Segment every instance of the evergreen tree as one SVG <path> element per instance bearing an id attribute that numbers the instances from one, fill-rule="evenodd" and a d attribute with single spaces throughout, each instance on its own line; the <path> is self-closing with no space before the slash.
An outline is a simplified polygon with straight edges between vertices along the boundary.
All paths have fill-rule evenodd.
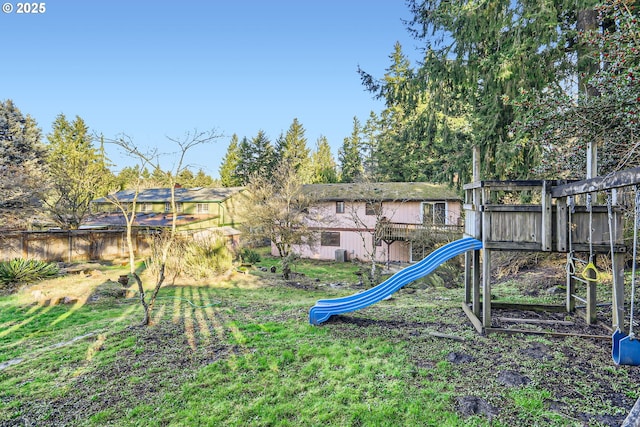
<path id="1" fill-rule="evenodd" d="M 194 183 L 195 177 L 192 171 L 188 168 L 183 168 L 185 169 L 181 170 L 176 178 L 176 184 L 177 184 L 184 188 L 193 188 L 195 187 Z"/>
<path id="2" fill-rule="evenodd" d="M 45 150 L 41 142 L 41 132 L 36 123 L 29 115 L 25 117 L 11 100 L 0 101 L 0 227 L 23 227 L 40 212 L 41 204 L 39 197 L 44 185 L 43 179 Z"/>
<path id="3" fill-rule="evenodd" d="M 336 170 L 337 166 L 334 158 L 331 152 L 331 148 L 326 137 L 324 136 L 320 136 L 317 141 L 316 149 L 311 156 L 311 164 L 312 176 L 311 183 L 334 183 L 338 182 L 337 172 Z"/>
<path id="4" fill-rule="evenodd" d="M 128 189 L 134 189 L 139 183 L 139 179 L 142 174 L 140 169 L 140 165 L 136 164 L 134 167 L 129 166 L 122 168 L 116 177 L 116 180 L 118 191 Z"/>
<path id="5" fill-rule="evenodd" d="M 198 187 L 207 188 L 216 187 L 220 186 L 220 182 L 216 181 L 212 177 L 205 173 L 203 169 L 199 169 L 194 178 L 193 187 L 197 188 Z"/>
<path id="6" fill-rule="evenodd" d="M 359 121 L 357 117 L 353 117 L 353 130 L 350 137 L 344 138 L 343 145 L 339 151 L 339 159 L 341 166 L 341 177 L 340 181 L 344 183 L 355 182 L 363 177 L 364 170 L 360 152 L 361 142 L 361 135 L 362 129 Z"/>
<path id="7" fill-rule="evenodd" d="M 386 107 L 378 118 L 374 115 L 370 115 L 364 130 L 365 167 L 370 178 L 385 181 L 440 181 L 444 180 L 442 172 L 451 160 L 449 156 L 437 154 L 437 124 L 435 118 L 426 107 L 426 95 L 416 82 L 416 74 L 407 58 L 402 51 L 402 46 L 397 42 L 390 57 L 391 63 L 381 82 L 375 82 L 372 77 L 360 70 L 364 82 L 377 91 L 377 96 L 385 100 Z"/>
<path id="8" fill-rule="evenodd" d="M 369 117 L 365 123 L 363 130 L 362 152 L 363 154 L 363 165 L 367 179 L 374 181 L 379 174 L 378 165 L 376 154 L 379 134 L 381 129 L 380 122 L 376 114 L 371 110 Z"/>
<path id="9" fill-rule="evenodd" d="M 242 185 L 243 183 L 241 179 L 237 174 L 239 166 L 240 158 L 241 154 L 237 135 L 233 134 L 219 170 L 221 184 L 225 187 L 233 187 Z"/>
<path id="10" fill-rule="evenodd" d="M 301 183 L 305 184 L 310 182 L 311 178 L 310 161 L 310 151 L 307 145 L 307 141 L 304 128 L 297 118 L 295 118 L 284 136 L 279 139 L 277 150 L 280 161 L 289 163 L 293 169 L 298 175 Z"/>
<path id="11" fill-rule="evenodd" d="M 399 67 L 380 81 L 361 71 L 363 82 L 368 89 L 387 102 L 387 109 L 400 104 L 405 110 L 405 127 L 398 129 L 393 110 L 387 113 L 397 132 L 407 133 L 401 140 L 414 142 L 415 146 L 407 148 L 407 153 L 421 152 L 427 163 L 418 169 L 438 172 L 437 164 L 443 165 L 449 154 L 464 153 L 465 161 L 457 154 L 453 162 L 464 169 L 459 170 L 460 176 L 468 176 L 471 166 L 471 147 L 476 146 L 481 149 L 483 178 L 526 178 L 538 160 L 540 147 L 509 139 L 509 126 L 517 116 L 510 101 L 521 92 L 549 87 L 559 91 L 575 70 L 575 53 L 579 45 L 576 30 L 580 15 L 586 24 L 589 13 L 581 15 L 576 11 L 590 11 L 590 1 L 571 2 L 546 0 L 502 2 L 491 1 L 479 4 L 438 0 L 408 0 L 413 17 L 409 23 L 409 28 L 417 38 L 425 41 L 425 55 L 420 67 L 404 81 L 400 78 L 405 64 L 401 61 L 394 61 Z M 396 145 L 391 138 L 386 138 L 387 150 L 379 159 L 390 158 Z M 449 170 L 446 175 L 456 175 Z"/>
<path id="12" fill-rule="evenodd" d="M 90 202 L 101 195 L 106 194 L 114 182 L 114 177 L 108 167 L 109 163 L 105 156 L 102 141 L 99 149 L 93 146 L 92 138 L 89 134 L 89 130 L 82 118 L 78 116 L 70 123 L 63 114 L 58 114 L 52 126 L 52 133 L 48 135 L 47 155 L 48 171 L 51 184 L 51 189 L 44 201 L 50 214 L 60 227 L 67 229 L 76 229 L 81 225 L 82 221 L 89 212 Z"/>
<path id="13" fill-rule="evenodd" d="M 242 185 L 246 185 L 251 179 L 252 175 L 257 174 L 267 178 L 271 178 L 276 162 L 276 154 L 274 148 L 264 131 L 260 130 L 256 136 L 249 141 L 245 136 L 242 140 L 239 147 L 239 158 L 237 171 L 236 173 Z"/>
<path id="14" fill-rule="evenodd" d="M 512 126 L 516 140 L 543 147 L 541 164 L 534 171 L 542 178 L 584 179 L 586 169 L 586 146 L 590 142 L 599 144 L 598 155 L 599 175 L 636 166 L 640 163 L 640 153 L 638 139 L 640 128 L 638 113 L 640 109 L 640 80 L 637 75 L 640 63 L 638 8 L 631 0 L 607 0 L 598 10 L 598 15 L 594 24 L 590 13 L 584 12 L 579 14 L 580 27 L 588 29 L 582 33 L 580 50 L 585 57 L 579 63 L 578 91 L 559 93 L 551 88 L 525 93 L 516 103 L 521 119 Z M 597 67 L 600 58 L 604 60 L 603 67 Z"/>

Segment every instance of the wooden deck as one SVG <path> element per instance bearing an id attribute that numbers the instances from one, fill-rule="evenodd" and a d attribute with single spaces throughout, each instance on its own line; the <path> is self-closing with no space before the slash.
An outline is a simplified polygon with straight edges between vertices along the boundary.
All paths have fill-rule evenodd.
<path id="1" fill-rule="evenodd" d="M 445 237 L 453 235 L 463 235 L 464 227 L 460 225 L 447 225 L 441 224 L 433 225 L 394 223 L 387 222 L 377 225 L 376 236 L 379 240 L 387 242 L 400 241 L 417 241 L 422 240 L 427 236 L 433 238 Z"/>

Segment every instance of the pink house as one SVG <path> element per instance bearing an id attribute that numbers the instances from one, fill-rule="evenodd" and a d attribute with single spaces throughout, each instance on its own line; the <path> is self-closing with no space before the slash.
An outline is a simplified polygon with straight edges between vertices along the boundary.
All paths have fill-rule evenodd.
<path id="1" fill-rule="evenodd" d="M 369 260 L 373 257 L 380 262 L 413 262 L 421 259 L 433 249 L 434 243 L 458 238 L 462 235 L 461 199 L 455 190 L 445 185 L 418 182 L 414 183 L 372 183 L 316 184 L 304 185 L 303 191 L 314 200 L 314 207 L 310 213 L 313 220 L 312 226 L 320 236 L 315 247 L 301 246 L 292 249 L 302 257 L 325 260 Z"/>

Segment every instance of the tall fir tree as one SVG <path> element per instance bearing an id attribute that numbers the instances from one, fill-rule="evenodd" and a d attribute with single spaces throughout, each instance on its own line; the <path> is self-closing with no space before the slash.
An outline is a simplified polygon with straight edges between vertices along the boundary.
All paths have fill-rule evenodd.
<path id="1" fill-rule="evenodd" d="M 416 142 L 415 149 L 408 148 L 407 153 L 420 151 L 427 162 L 419 169 L 438 172 L 437 164 L 445 165 L 448 154 L 465 153 L 463 158 L 458 154 L 452 159 L 459 171 L 446 171 L 447 176 L 468 177 L 471 167 L 471 153 L 474 146 L 481 150 L 482 178 L 527 178 L 539 158 L 541 147 L 511 138 L 509 127 L 517 117 L 510 100 L 515 99 L 521 92 L 546 88 L 561 91 L 569 78 L 576 75 L 576 51 L 582 57 L 576 26 L 588 26 L 588 13 L 581 15 L 581 11 L 591 11 L 595 2 L 586 0 L 575 2 L 545 0 L 502 2 L 491 1 L 480 4 L 439 0 L 409 0 L 408 4 L 413 17 L 409 22 L 409 29 L 417 39 L 424 41 L 424 58 L 412 77 L 402 87 L 401 80 L 377 79 L 361 71 L 363 82 L 368 89 L 387 101 L 387 109 L 398 104 L 411 113 L 401 130 L 409 135 L 403 140 Z M 388 111 L 388 118 L 394 119 L 395 111 Z M 391 149 L 397 145 L 386 139 Z M 379 159 L 390 158 L 385 154 Z"/>
<path id="2" fill-rule="evenodd" d="M 311 156 L 311 166 L 312 174 L 311 183 L 334 183 L 338 182 L 337 167 L 335 160 L 331 152 L 331 148 L 327 139 L 324 135 L 317 139 L 316 149 Z"/>
<path id="3" fill-rule="evenodd" d="M 378 118 L 371 115 L 365 126 L 365 167 L 370 178 L 385 181 L 441 181 L 440 171 L 450 159 L 444 156 L 439 158 L 433 155 L 436 135 L 434 131 L 435 122 L 427 120 L 426 95 L 416 83 L 416 73 L 412 67 L 409 60 L 403 52 L 400 43 L 395 43 L 393 53 L 389 56 L 391 63 L 380 82 L 375 81 L 371 76 L 360 70 L 363 81 L 372 90 L 377 91 L 376 96 L 385 100 L 386 107 Z"/>
<path id="4" fill-rule="evenodd" d="M 41 132 L 34 119 L 28 115 L 24 116 L 12 100 L 0 101 L 0 228 L 6 227 L 19 228 L 25 227 L 41 213 L 41 193 L 45 188 L 44 172 L 45 168 L 45 150 L 41 140 Z"/>
<path id="5" fill-rule="evenodd" d="M 304 128 L 297 118 L 294 118 L 292 123 L 284 136 L 280 138 L 277 147 L 278 157 L 280 162 L 288 162 L 299 177 L 300 180 L 303 184 L 311 182 L 310 155 L 310 151 L 307 145 L 307 141 Z"/>
<path id="6" fill-rule="evenodd" d="M 344 183 L 355 182 L 363 178 L 364 170 L 360 149 L 361 147 L 361 135 L 362 129 L 359 121 L 357 117 L 353 117 L 353 128 L 351 136 L 344 138 L 343 145 L 339 151 L 339 158 L 341 169 L 340 181 Z"/>
<path id="7" fill-rule="evenodd" d="M 58 225 L 66 229 L 75 229 L 79 227 L 84 219 L 89 213 L 91 200 L 106 194 L 114 183 L 115 179 L 108 167 L 108 161 L 104 155 L 104 151 L 93 146 L 93 141 L 88 128 L 83 119 L 78 116 L 70 123 L 63 114 L 59 114 L 52 125 L 52 132 L 47 137 L 48 141 L 47 152 L 48 171 L 51 184 L 51 189 L 44 201 L 51 215 Z"/>
<path id="8" fill-rule="evenodd" d="M 266 178 L 270 178 L 276 165 L 276 154 L 275 149 L 263 130 L 259 130 L 257 135 L 250 140 L 244 137 L 240 143 L 239 148 L 239 157 L 238 166 L 236 174 L 240 179 L 241 185 L 246 185 L 250 181 L 252 176 L 256 174 Z"/>
<path id="9" fill-rule="evenodd" d="M 238 138 L 237 134 L 233 134 L 219 170 L 221 185 L 225 187 L 233 187 L 242 185 L 242 179 L 238 174 L 238 170 L 240 159 L 240 150 Z"/>
<path id="10" fill-rule="evenodd" d="M 369 116 L 366 121 L 362 132 L 363 136 L 362 141 L 362 149 L 363 165 L 366 177 L 370 180 L 375 181 L 378 174 L 378 163 L 376 157 L 377 144 L 381 129 L 380 121 L 375 112 L 371 111 Z"/>

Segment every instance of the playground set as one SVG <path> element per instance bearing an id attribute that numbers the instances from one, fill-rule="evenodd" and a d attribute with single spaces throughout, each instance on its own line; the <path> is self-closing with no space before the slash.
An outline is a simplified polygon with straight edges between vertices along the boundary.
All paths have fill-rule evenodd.
<path id="1" fill-rule="evenodd" d="M 561 306 L 533 306 L 529 304 L 509 304 L 509 308 L 575 312 L 577 301 L 585 305 L 585 321 L 590 324 L 597 322 L 596 285 L 602 279 L 596 263 L 596 255 L 606 255 L 611 262 L 612 282 L 612 357 L 615 364 L 640 366 L 640 341 L 633 334 L 636 284 L 636 260 L 640 219 L 640 167 L 625 170 L 597 177 L 597 150 L 595 144 L 589 144 L 587 152 L 587 176 L 585 180 L 568 182 L 559 180 L 487 181 L 479 180 L 479 154 L 474 150 L 473 171 L 473 182 L 465 185 L 465 237 L 442 246 L 417 263 L 403 269 L 379 285 L 361 293 L 341 298 L 319 300 L 309 311 L 310 324 L 319 325 L 333 315 L 355 311 L 383 300 L 407 284 L 432 272 L 446 261 L 458 255 L 465 254 L 465 300 L 461 306 L 479 333 L 507 332 L 511 333 L 527 331 L 492 327 L 492 308 L 500 308 L 499 304 L 491 301 L 491 259 L 494 251 L 554 252 L 566 254 L 566 303 Z M 623 243 L 624 215 L 620 201 L 626 198 L 633 207 L 633 240 L 630 248 Z M 628 324 L 625 320 L 625 253 L 632 251 L 631 293 Z M 586 289 L 586 295 L 578 296 L 577 288 Z"/>

